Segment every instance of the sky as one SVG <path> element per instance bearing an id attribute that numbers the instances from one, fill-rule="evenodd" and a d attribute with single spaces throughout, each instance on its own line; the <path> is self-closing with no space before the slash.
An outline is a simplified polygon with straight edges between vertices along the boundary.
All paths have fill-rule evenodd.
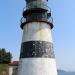
<path id="1" fill-rule="evenodd" d="M 52 30 L 52 34 L 54 47 L 54 51 L 56 56 L 57 68 L 60 69 L 66 70 L 69 71 L 75 71 L 75 0 L 49 0 L 48 5 L 52 10 L 52 14 L 54 27 Z M 22 31 L 20 27 L 20 20 L 22 16 L 22 12 L 24 7 L 25 7 L 25 1 L 23 0 L 1 0 L 0 3 L 0 48 L 5 48 L 6 50 L 11 52 L 13 56 L 13 60 L 18 60 L 20 52 L 21 43 L 22 39 Z"/>

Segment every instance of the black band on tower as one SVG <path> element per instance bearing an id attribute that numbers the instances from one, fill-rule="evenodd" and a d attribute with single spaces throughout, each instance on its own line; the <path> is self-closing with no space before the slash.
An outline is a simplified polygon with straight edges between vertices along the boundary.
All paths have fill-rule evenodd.
<path id="1" fill-rule="evenodd" d="M 30 42 L 26 42 L 22 43 L 21 47 L 21 51 L 20 58 L 34 58 L 38 57 L 45 58 L 55 58 L 53 47 L 53 44 L 49 42 L 43 41 L 28 41 Z"/>

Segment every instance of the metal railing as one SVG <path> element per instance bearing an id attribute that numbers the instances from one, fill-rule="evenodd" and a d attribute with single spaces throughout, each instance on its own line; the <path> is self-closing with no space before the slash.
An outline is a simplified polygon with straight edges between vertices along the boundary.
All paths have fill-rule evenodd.
<path id="1" fill-rule="evenodd" d="M 53 23 L 53 18 L 51 16 L 50 19 L 45 19 L 43 18 L 39 21 L 47 21 L 51 23 L 52 25 Z M 26 19 L 22 17 L 20 21 L 21 23 L 21 24 L 26 22 Z M 34 19 L 29 19 L 29 21 L 33 20 Z M 37 19 L 36 20 L 37 22 Z"/>
<path id="2" fill-rule="evenodd" d="M 28 19 L 28 20 L 22 17 L 20 23 L 21 21 L 21 28 L 23 29 L 24 24 L 27 22 L 46 22 L 50 24 L 52 30 L 53 26 L 53 18 L 51 16 L 50 19 L 45 19 L 43 18 L 39 20 L 40 19 Z"/>
<path id="3" fill-rule="evenodd" d="M 20 21 L 21 23 L 21 24 L 26 22 L 26 20 L 23 16 Z"/>
<path id="4" fill-rule="evenodd" d="M 48 7 L 47 15 L 49 19 L 51 16 L 51 8 Z M 24 6 L 23 11 L 23 13 L 27 10 Z"/>
<path id="5" fill-rule="evenodd" d="M 52 24 L 53 24 L 53 18 L 51 17 L 47 20 Z"/>

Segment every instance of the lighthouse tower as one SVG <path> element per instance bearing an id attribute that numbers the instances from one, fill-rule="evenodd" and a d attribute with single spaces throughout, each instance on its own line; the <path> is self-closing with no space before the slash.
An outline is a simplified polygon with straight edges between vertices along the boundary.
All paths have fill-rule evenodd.
<path id="1" fill-rule="evenodd" d="M 53 27 L 53 25 L 51 15 L 51 11 L 47 5 L 48 1 L 49 0 L 25 0 L 26 2 L 26 8 L 23 9 L 23 18 L 21 20 L 21 27 L 23 31 L 23 36 L 21 46 L 20 58 L 18 70 L 18 75 L 57 75 L 56 66 L 56 62 L 53 48 L 53 44 L 52 39 L 51 30 Z"/>

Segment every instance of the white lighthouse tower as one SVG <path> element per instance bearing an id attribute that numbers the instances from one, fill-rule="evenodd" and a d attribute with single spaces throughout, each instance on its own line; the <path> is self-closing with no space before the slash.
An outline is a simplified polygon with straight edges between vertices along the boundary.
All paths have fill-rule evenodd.
<path id="1" fill-rule="evenodd" d="M 47 5 L 48 1 L 49 0 L 25 0 L 26 2 L 26 9 L 23 10 L 23 18 L 21 20 L 21 27 L 23 30 L 23 35 L 22 42 L 21 46 L 20 59 L 18 70 L 18 75 L 57 75 L 56 64 L 56 62 L 53 48 L 53 44 L 52 39 L 51 30 L 53 27 L 52 19 L 51 16 L 51 12 L 49 10 Z"/>

